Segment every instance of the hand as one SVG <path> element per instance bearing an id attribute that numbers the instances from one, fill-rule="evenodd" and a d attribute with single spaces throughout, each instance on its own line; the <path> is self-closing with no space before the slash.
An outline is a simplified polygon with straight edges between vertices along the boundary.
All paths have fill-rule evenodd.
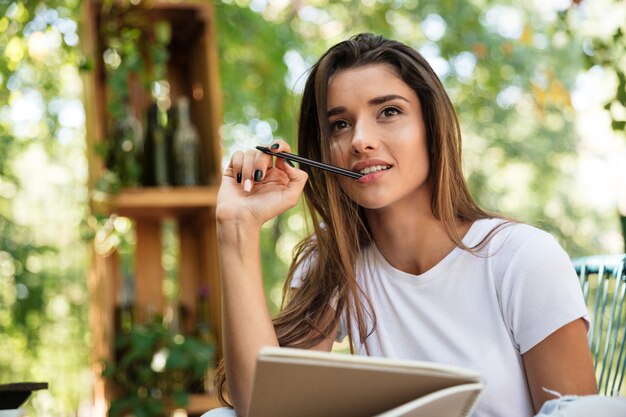
<path id="1" fill-rule="evenodd" d="M 245 222 L 260 227 L 264 223 L 292 207 L 296 204 L 308 177 L 304 171 L 291 166 L 281 158 L 274 158 L 255 149 L 244 152 L 239 151 L 234 153 L 228 166 L 223 175 L 217 199 L 216 217 L 218 222 L 222 223 L 237 222 Z M 290 152 L 292 148 L 285 142 L 279 139 L 269 148 L 274 152 Z"/>

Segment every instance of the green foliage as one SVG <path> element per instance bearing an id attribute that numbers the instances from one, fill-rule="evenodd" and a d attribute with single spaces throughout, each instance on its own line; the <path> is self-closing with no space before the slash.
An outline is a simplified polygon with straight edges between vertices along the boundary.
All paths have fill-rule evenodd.
<path id="1" fill-rule="evenodd" d="M 79 408 L 80 397 L 85 395 L 87 386 L 77 381 L 88 360 L 88 337 L 86 315 L 85 253 L 79 244 L 68 243 L 68 233 L 59 233 L 55 239 L 46 236 L 46 231 L 59 230 L 68 218 L 55 218 L 55 225 L 47 224 L 47 230 L 39 226 L 48 218 L 42 209 L 36 219 L 31 214 L 32 208 L 24 205 L 24 194 L 36 176 L 41 177 L 50 164 L 69 162 L 66 158 L 75 156 L 77 152 L 59 140 L 62 130 L 67 137 L 75 135 L 77 129 L 59 118 L 59 109 L 75 100 L 68 87 L 78 62 L 76 25 L 74 19 L 78 5 L 73 1 L 54 0 L 46 3 L 24 2 L 0 2 L 0 151 L 0 382 L 45 381 L 50 383 L 50 389 L 37 395 L 49 396 L 48 411 L 56 415 Z M 55 208 L 71 201 L 76 204 L 76 192 L 64 188 L 61 182 L 47 184 L 46 191 L 56 192 Z M 30 165 L 26 173 L 21 170 L 25 155 L 45 155 L 34 168 Z M 80 210 L 80 205 L 75 205 L 72 213 Z"/>
<path id="2" fill-rule="evenodd" d="M 586 67 L 590 68 L 596 66 L 602 67 L 615 75 L 617 81 L 614 94 L 605 105 L 605 109 L 609 112 L 612 121 L 611 125 L 614 130 L 626 134 L 626 65 L 626 25 L 623 21 L 618 25 L 613 24 L 610 32 L 604 31 L 587 38 L 583 49 Z M 614 0 L 608 4 L 608 8 L 617 15 L 623 16 L 626 6 L 622 1 Z M 568 9 L 561 15 L 564 25 L 572 26 L 569 19 L 574 10 Z"/>
<path id="3" fill-rule="evenodd" d="M 215 350 L 214 344 L 203 342 L 192 337 L 176 334 L 160 321 L 148 324 L 135 324 L 128 333 L 117 336 L 115 347 L 119 353 L 116 363 L 107 363 L 103 373 L 104 377 L 115 383 L 118 392 L 109 409 L 109 417 L 126 416 L 129 412 L 138 417 L 163 416 L 168 407 L 183 408 L 188 402 L 188 392 L 206 376 L 207 370 L 212 363 Z"/>

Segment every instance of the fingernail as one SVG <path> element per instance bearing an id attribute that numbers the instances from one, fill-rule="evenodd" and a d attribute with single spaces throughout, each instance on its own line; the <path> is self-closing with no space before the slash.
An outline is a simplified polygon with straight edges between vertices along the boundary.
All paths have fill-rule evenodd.
<path id="1" fill-rule="evenodd" d="M 263 172 L 260 170 L 256 170 L 254 174 L 254 178 L 255 182 L 259 182 L 261 181 L 263 176 Z"/>
<path id="2" fill-rule="evenodd" d="M 242 174 L 240 173 L 238 173 L 236 177 L 237 183 L 241 183 L 242 179 Z"/>
<path id="3" fill-rule="evenodd" d="M 296 168 L 295 167 L 295 165 L 289 160 L 285 159 L 285 162 L 292 167 Z"/>
<path id="4" fill-rule="evenodd" d="M 278 149 L 280 145 L 277 143 L 275 143 L 271 145 L 270 148 L 273 149 Z"/>
<path id="5" fill-rule="evenodd" d="M 251 191 L 252 187 L 252 183 L 250 179 L 246 179 L 244 182 L 244 186 L 243 187 L 244 191 L 249 192 Z"/>

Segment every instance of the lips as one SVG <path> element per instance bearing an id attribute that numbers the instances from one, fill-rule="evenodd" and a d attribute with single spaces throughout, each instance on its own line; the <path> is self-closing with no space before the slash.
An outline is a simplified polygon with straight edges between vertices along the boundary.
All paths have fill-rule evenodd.
<path id="1" fill-rule="evenodd" d="M 389 169 L 392 166 L 386 165 L 374 165 L 376 166 L 367 167 L 358 171 L 360 173 L 365 175 L 371 173 Z"/>
<path id="2" fill-rule="evenodd" d="M 369 159 L 371 160 L 362 161 L 357 163 L 353 165 L 352 170 L 360 173 L 366 175 L 375 172 L 383 171 L 391 168 L 393 166 L 385 161 L 381 160 Z"/>

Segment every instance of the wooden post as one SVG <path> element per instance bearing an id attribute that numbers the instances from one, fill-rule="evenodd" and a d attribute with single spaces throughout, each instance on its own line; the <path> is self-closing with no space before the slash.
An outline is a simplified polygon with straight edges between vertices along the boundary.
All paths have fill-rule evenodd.
<path id="1" fill-rule="evenodd" d="M 164 302 L 163 285 L 164 271 L 161 262 L 162 253 L 161 230 L 161 223 L 158 219 L 146 218 L 138 218 L 135 223 L 136 231 L 135 274 L 135 302 L 134 311 L 137 322 L 144 322 L 149 319 L 157 313 L 162 314 L 164 310 Z"/>
<path id="2" fill-rule="evenodd" d="M 198 307 L 197 302 L 201 288 L 201 281 L 200 252 L 199 227 L 195 219 L 190 219 L 180 218 L 179 223 L 180 255 L 179 284 L 180 288 L 180 301 L 188 317 L 183 322 L 183 328 L 186 333 L 193 333 L 196 329 L 196 320 L 198 316 Z"/>

